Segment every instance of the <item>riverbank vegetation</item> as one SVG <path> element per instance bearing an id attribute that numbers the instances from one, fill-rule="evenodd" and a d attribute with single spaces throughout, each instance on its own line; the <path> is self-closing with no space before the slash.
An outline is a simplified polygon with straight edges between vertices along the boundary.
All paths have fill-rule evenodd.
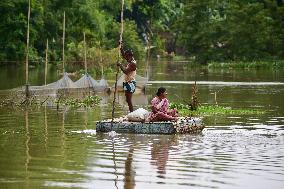
<path id="1" fill-rule="evenodd" d="M 211 69 L 217 68 L 228 69 L 283 69 L 284 67 L 284 62 L 283 60 L 281 61 L 252 61 L 248 62 L 242 61 L 235 62 L 237 61 L 231 62 L 212 62 L 208 64 L 208 68 Z"/>
<path id="2" fill-rule="evenodd" d="M 147 48 L 151 48 L 151 57 L 171 57 L 186 57 L 199 63 L 217 62 L 211 67 L 215 67 L 220 62 L 244 62 L 268 60 L 280 60 L 284 58 L 284 31 L 283 17 L 284 13 L 284 5 L 283 0 L 248 0 L 244 1 L 234 0 L 230 1 L 224 0 L 210 0 L 206 1 L 192 0 L 153 0 L 149 1 L 125 0 L 124 14 L 125 24 L 123 37 L 125 48 L 132 48 L 137 59 L 141 59 L 145 56 Z M 98 0 L 73 0 L 65 1 L 59 0 L 49 1 L 31 0 L 30 42 L 30 62 L 36 65 L 44 61 L 46 40 L 50 39 L 49 56 L 50 63 L 60 63 L 62 55 L 62 32 L 63 12 L 66 12 L 66 40 L 65 44 L 66 62 L 83 65 L 84 54 L 83 41 L 83 32 L 86 32 L 87 50 L 87 60 L 90 65 L 99 69 L 103 66 L 107 68 L 115 65 L 119 35 L 120 19 L 120 1 Z M 28 4 L 28 0 L 16 0 L 14 1 L 4 1 L 0 3 L 1 18 L 0 23 L 0 64 L 5 63 L 21 62 L 25 61 Z M 273 64 L 273 61 L 268 61 L 267 64 Z"/>

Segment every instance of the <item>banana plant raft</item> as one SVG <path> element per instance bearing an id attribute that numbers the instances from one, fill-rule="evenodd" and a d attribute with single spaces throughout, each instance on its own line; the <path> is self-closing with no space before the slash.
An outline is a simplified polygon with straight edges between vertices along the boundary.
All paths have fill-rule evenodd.
<path id="1" fill-rule="evenodd" d="M 201 118 L 184 117 L 180 117 L 177 121 L 153 122 L 132 122 L 128 121 L 126 117 L 120 117 L 122 118 L 118 118 L 114 119 L 113 124 L 111 123 L 111 119 L 96 122 L 96 131 L 99 132 L 107 132 L 114 131 L 118 133 L 126 133 L 147 134 L 166 134 L 185 133 L 196 134 L 201 133 L 205 126 L 202 122 Z"/>

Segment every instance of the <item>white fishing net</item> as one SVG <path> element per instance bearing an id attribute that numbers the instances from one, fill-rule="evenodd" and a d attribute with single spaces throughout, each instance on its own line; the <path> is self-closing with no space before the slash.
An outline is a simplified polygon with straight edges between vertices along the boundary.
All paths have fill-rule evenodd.
<path id="1" fill-rule="evenodd" d="M 104 79 L 98 80 L 93 79 L 89 74 L 84 74 L 80 79 L 75 82 L 72 81 L 69 77 L 67 73 L 64 73 L 63 77 L 57 81 L 46 85 L 40 86 L 29 86 L 29 90 L 31 94 L 45 94 L 50 95 L 55 94 L 59 92 L 70 92 L 74 91 L 74 92 L 78 91 L 89 90 L 96 92 L 101 92 L 109 90 L 108 82 Z M 23 87 L 19 87 L 20 91 L 25 91 L 26 87 L 22 86 Z"/>
<path id="2" fill-rule="evenodd" d="M 75 82 L 75 85 L 79 88 L 91 88 L 95 89 L 100 86 L 99 83 L 99 82 L 92 78 L 89 74 L 84 74 L 86 75 L 83 75 L 80 79 Z"/>

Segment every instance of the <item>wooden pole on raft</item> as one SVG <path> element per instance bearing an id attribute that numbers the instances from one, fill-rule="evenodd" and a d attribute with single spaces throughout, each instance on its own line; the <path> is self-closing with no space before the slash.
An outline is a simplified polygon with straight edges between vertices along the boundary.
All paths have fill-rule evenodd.
<path id="1" fill-rule="evenodd" d="M 65 51 L 64 53 L 65 47 L 65 12 L 64 10 L 63 23 L 63 33 L 62 46 L 63 50 L 62 48 L 62 64 L 63 68 L 62 66 L 63 75 L 65 72 Z"/>
<path id="2" fill-rule="evenodd" d="M 86 45 L 85 32 L 83 33 L 84 39 L 84 62 L 85 70 L 85 74 L 87 74 L 87 63 L 86 58 L 87 60 L 86 56 L 87 57 Z"/>
<path id="3" fill-rule="evenodd" d="M 122 0 L 121 11 L 121 26 L 120 37 L 119 41 L 118 54 L 118 62 L 116 63 L 120 63 L 120 58 L 121 54 L 120 54 L 121 52 L 120 51 L 122 44 L 123 27 L 123 14 L 124 0 Z M 116 98 L 117 86 L 118 77 L 119 71 L 119 67 L 117 66 L 116 80 L 115 84 L 114 97 L 112 107 L 112 116 L 111 125 L 111 129 L 112 131 L 114 117 L 115 105 Z"/>
<path id="4" fill-rule="evenodd" d="M 48 40 L 47 38 L 46 46 L 46 50 L 45 63 L 45 86 L 47 83 L 47 74 L 48 60 L 48 51 L 49 47 Z"/>
<path id="5" fill-rule="evenodd" d="M 26 78 L 26 84 L 25 93 L 27 99 L 29 96 L 29 69 L 28 71 L 29 65 L 29 35 L 30 25 L 29 27 L 30 19 L 31 5 L 31 1 L 29 0 L 28 15 L 28 19 L 27 34 L 26 52 L 26 64 L 25 62 L 26 76 L 25 74 Z"/>

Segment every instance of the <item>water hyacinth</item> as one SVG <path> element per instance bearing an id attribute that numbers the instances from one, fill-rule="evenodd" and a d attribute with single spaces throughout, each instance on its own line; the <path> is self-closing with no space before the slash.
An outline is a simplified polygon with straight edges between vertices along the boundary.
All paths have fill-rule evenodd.
<path id="1" fill-rule="evenodd" d="M 6 98 L 5 100 L 0 101 L 0 107 L 6 107 L 15 109 L 16 108 L 33 108 L 42 106 L 48 104 L 48 106 L 58 106 L 56 107 L 63 106 L 68 106 L 74 108 L 79 108 L 94 107 L 98 105 L 100 103 L 101 99 L 99 96 L 95 95 L 96 96 L 87 96 L 83 98 L 77 98 L 67 97 L 55 99 L 49 96 L 44 99 L 41 99 L 35 96 L 31 96 L 30 98 L 21 97 L 17 96 L 17 99 L 14 95 L 10 98 Z"/>
<path id="2" fill-rule="evenodd" d="M 264 114 L 265 112 L 264 110 L 250 109 L 243 109 L 245 108 L 239 109 L 233 109 L 230 107 L 226 107 L 218 105 L 203 105 L 199 106 L 197 110 L 195 110 L 191 111 L 190 106 L 186 104 L 178 103 L 171 103 L 170 106 L 170 108 L 176 108 L 181 116 L 201 116 L 220 115 L 239 115 L 258 114 Z"/>
<path id="3" fill-rule="evenodd" d="M 217 68 L 228 69 L 279 69 L 284 68 L 284 62 L 281 60 L 277 60 L 279 61 L 252 61 L 248 62 L 242 61 L 222 62 L 224 63 L 216 62 L 212 62 L 208 64 L 208 68 L 213 68 L 213 69 Z"/>
<path id="4" fill-rule="evenodd" d="M 54 102 L 60 105 L 67 106 L 69 106 L 75 108 L 89 107 L 93 107 L 97 105 L 98 105 L 101 100 L 101 98 L 97 96 L 86 96 L 86 97 L 82 99 L 74 98 L 67 98 L 59 100 L 57 100 Z"/>

